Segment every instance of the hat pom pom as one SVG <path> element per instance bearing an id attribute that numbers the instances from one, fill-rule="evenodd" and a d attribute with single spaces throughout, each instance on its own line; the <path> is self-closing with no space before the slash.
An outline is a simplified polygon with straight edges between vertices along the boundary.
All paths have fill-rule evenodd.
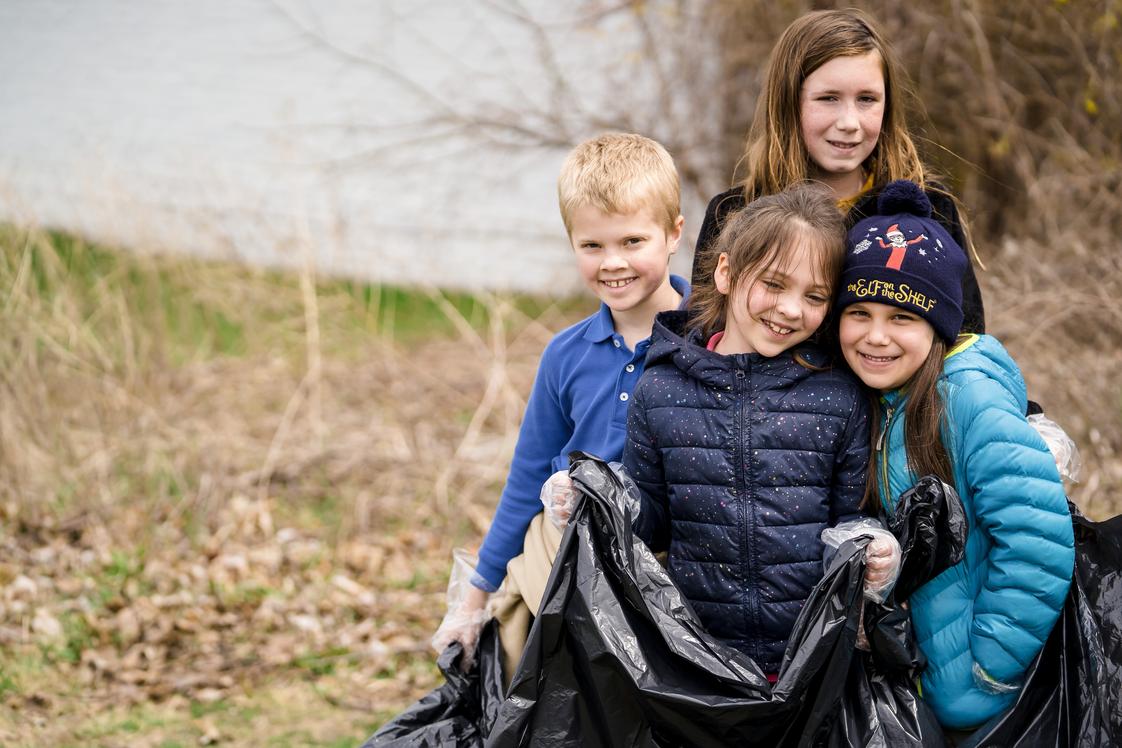
<path id="1" fill-rule="evenodd" d="M 885 216 L 900 214 L 909 214 L 921 217 L 931 217 L 932 207 L 929 199 L 921 187 L 917 184 L 908 180 L 896 180 L 886 185 L 882 191 L 877 204 L 879 214 Z"/>

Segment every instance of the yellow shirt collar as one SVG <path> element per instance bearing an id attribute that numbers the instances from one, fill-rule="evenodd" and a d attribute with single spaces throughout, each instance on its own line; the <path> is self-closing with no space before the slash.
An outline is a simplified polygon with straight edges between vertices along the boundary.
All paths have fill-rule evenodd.
<path id="1" fill-rule="evenodd" d="M 848 213 L 859 199 L 873 187 L 874 174 L 871 170 L 866 176 L 864 183 L 857 193 L 847 198 L 837 200 L 837 206 L 842 213 Z"/>

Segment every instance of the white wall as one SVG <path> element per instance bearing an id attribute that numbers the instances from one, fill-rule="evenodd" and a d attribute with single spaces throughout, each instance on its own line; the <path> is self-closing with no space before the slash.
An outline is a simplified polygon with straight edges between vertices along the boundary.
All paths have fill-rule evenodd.
<path id="1" fill-rule="evenodd" d="M 433 0 L 424 3 L 374 0 L 322 3 L 256 0 L 9 0 L 0 6 L 0 219 L 38 222 L 129 246 L 229 257 L 265 264 L 296 264 L 309 252 L 322 271 L 391 282 L 563 292 L 577 287 L 555 202 L 555 179 L 564 148 L 484 147 L 473 136 L 411 142 L 427 133 L 425 120 L 442 109 L 422 91 L 435 92 L 443 103 L 492 102 L 497 113 L 552 95 L 521 22 L 494 12 L 494 3 Z M 560 52 L 569 71 L 586 71 L 588 92 L 595 88 L 595 65 L 626 53 L 618 40 L 568 27 Z M 549 3 L 529 2 L 541 13 Z"/>

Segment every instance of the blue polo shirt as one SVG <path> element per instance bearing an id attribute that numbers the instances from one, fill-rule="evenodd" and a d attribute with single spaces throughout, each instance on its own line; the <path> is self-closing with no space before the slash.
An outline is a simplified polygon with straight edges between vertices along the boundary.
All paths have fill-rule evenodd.
<path id="1" fill-rule="evenodd" d="M 533 517 L 541 510 L 540 489 L 551 474 L 568 468 L 568 452 L 580 449 L 609 461 L 620 460 L 626 438 L 627 411 L 630 397 L 641 375 L 650 339 L 643 339 L 632 352 L 615 329 L 610 309 L 602 303 L 598 312 L 557 334 L 548 344 L 542 356 L 523 419 L 509 474 L 494 518 L 479 552 L 479 564 L 471 583 L 487 591 L 495 591 L 505 576 L 508 561 L 522 552 L 525 534 Z M 671 286 L 686 299 L 690 287 L 683 277 L 670 275 Z"/>

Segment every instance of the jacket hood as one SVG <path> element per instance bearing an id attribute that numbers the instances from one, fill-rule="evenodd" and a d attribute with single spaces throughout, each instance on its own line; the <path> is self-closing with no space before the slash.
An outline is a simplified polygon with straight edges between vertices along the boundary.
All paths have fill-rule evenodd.
<path id="1" fill-rule="evenodd" d="M 968 377 L 970 372 L 979 373 L 998 382 L 1013 395 L 1023 413 L 1027 408 L 1027 388 L 1019 368 L 1005 349 L 996 338 L 985 334 L 972 337 L 955 348 L 947 358 L 944 365 L 944 377 L 951 382 L 962 381 Z"/>
<path id="2" fill-rule="evenodd" d="M 646 362 L 647 368 L 664 363 L 670 363 L 690 376 L 712 386 L 727 386 L 730 375 L 737 370 L 750 369 L 755 372 L 785 380 L 798 381 L 814 372 L 794 359 L 795 352 L 808 364 L 827 369 L 830 365 L 830 357 L 815 345 L 802 345 L 771 358 L 757 353 L 743 353 L 726 356 L 707 349 L 698 332 L 687 330 L 688 312 L 680 310 L 660 313 L 656 318 L 653 329 L 651 343 Z"/>

